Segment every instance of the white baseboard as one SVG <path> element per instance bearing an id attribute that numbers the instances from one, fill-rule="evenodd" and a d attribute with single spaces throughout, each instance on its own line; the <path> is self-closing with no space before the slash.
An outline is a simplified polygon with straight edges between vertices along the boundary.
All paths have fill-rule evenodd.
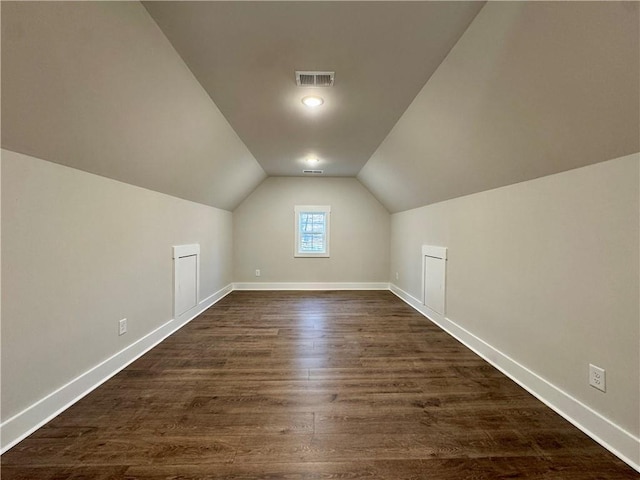
<path id="1" fill-rule="evenodd" d="M 422 302 L 393 284 L 390 284 L 390 291 L 473 351 L 575 426 L 640 473 L 640 439 L 546 380 L 448 318 L 441 316 L 427 308 Z"/>
<path id="2" fill-rule="evenodd" d="M 417 299 L 393 284 L 383 283 L 268 283 L 248 282 L 229 285 L 200 302 L 198 306 L 167 322 L 148 334 L 4 422 L 0 426 L 0 454 L 5 452 L 136 360 L 212 305 L 234 290 L 390 290 L 397 296 L 469 348 L 633 468 L 640 472 L 640 439 L 625 430 L 489 344 L 451 320 L 428 309 Z"/>
<path id="3" fill-rule="evenodd" d="M 202 301 L 195 307 L 182 314 L 178 318 L 170 320 L 109 358 L 82 374 L 22 411 L 3 422 L 0 426 L 0 453 L 3 453 L 15 445 L 95 389 L 178 330 L 198 315 L 231 292 L 233 288 L 230 284 Z"/>
<path id="4" fill-rule="evenodd" d="M 389 290 L 389 283 L 383 282 L 242 282 L 233 284 L 233 290 L 272 290 L 276 291 L 281 290 Z"/>

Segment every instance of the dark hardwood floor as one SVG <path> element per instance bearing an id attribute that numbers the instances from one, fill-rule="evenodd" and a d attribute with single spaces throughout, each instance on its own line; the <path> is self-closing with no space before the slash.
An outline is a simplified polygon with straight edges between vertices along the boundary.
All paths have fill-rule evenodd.
<path id="1" fill-rule="evenodd" d="M 405 304 L 388 292 L 234 292 L 92 393 L 2 456 L 2 480 L 121 479 L 396 479 L 639 479 L 640 475 Z"/>

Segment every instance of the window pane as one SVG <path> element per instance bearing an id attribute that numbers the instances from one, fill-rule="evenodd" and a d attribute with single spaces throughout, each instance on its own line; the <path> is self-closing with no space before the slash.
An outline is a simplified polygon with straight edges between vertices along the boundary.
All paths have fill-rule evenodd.
<path id="1" fill-rule="evenodd" d="M 319 209 L 320 207 L 312 206 L 313 210 L 306 211 L 302 208 L 296 207 L 297 221 L 297 238 L 296 253 L 302 256 L 328 256 L 329 250 L 328 228 L 329 216 L 329 208 L 325 211 Z"/>
<path id="2" fill-rule="evenodd" d="M 300 231 L 302 232 L 325 233 L 325 217 L 324 213 L 304 213 L 304 212 L 300 214 Z"/>
<path id="3" fill-rule="evenodd" d="M 305 213 L 301 213 L 300 218 L 300 232 L 317 232 L 321 233 L 324 232 L 324 215 L 320 215 Z"/>
<path id="4" fill-rule="evenodd" d="M 301 240 L 300 251 L 302 252 L 311 253 L 324 252 L 324 234 L 310 234 L 306 233 L 301 235 Z"/>

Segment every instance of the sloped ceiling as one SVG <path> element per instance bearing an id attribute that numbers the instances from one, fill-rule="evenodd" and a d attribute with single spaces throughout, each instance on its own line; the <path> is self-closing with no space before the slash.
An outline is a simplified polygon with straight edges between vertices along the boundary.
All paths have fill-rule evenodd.
<path id="1" fill-rule="evenodd" d="M 322 158 L 327 175 L 357 176 L 391 212 L 399 211 L 586 165 L 639 151 L 639 6 L 638 2 L 421 2 L 150 2 L 2 2 L 2 147 L 187 199 L 232 211 L 267 175 L 299 175 L 305 154 L 314 153 Z M 297 69 L 336 69 L 336 86 L 324 92 L 326 104 L 314 114 L 303 109 L 292 72 Z"/>
<path id="2" fill-rule="evenodd" d="M 233 209 L 267 176 L 140 3 L 136 2 L 2 2 L 2 147 L 11 150 L 182 198 L 228 210 Z"/>
<path id="3" fill-rule="evenodd" d="M 640 62 L 639 2 L 490 2 L 483 9 L 357 177 L 392 211 L 396 212 L 608 160 L 640 151 Z"/>
<path id="4" fill-rule="evenodd" d="M 150 1 L 143 4 L 268 175 L 302 176 L 305 157 L 312 153 L 320 159 L 320 164 L 312 167 L 323 169 L 327 176 L 355 176 L 376 149 L 482 7 L 483 2 L 307 2 L 212 2 Z M 336 71 L 334 87 L 313 89 L 297 87 L 295 80 L 295 70 Z M 301 104 L 301 98 L 312 93 L 320 94 L 326 101 L 313 112 Z"/>

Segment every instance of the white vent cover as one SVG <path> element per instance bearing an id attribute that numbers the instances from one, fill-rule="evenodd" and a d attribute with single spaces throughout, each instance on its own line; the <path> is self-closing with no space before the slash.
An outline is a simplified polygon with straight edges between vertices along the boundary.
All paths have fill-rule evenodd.
<path id="1" fill-rule="evenodd" d="M 303 173 L 308 174 L 323 174 L 323 170 L 303 170 Z"/>
<path id="2" fill-rule="evenodd" d="M 296 71 L 296 82 L 298 86 L 305 87 L 329 87 L 334 85 L 334 80 L 335 72 L 331 71 Z"/>

